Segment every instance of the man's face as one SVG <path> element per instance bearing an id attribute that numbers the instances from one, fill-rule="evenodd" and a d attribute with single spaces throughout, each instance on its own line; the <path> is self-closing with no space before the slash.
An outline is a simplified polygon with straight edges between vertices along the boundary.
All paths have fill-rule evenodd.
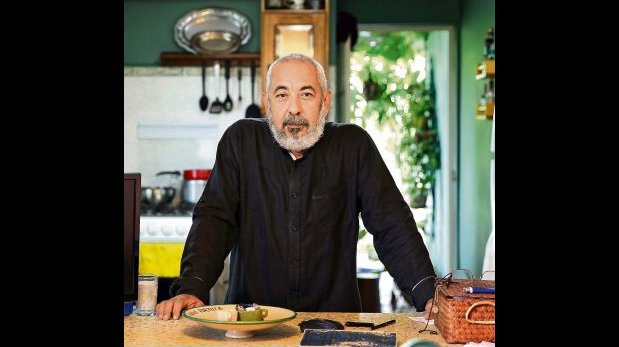
<path id="1" fill-rule="evenodd" d="M 280 63 L 274 67 L 271 73 L 271 79 L 270 88 L 263 97 L 263 102 L 267 107 L 267 116 L 275 139 L 281 146 L 292 152 L 300 152 L 312 146 L 318 141 L 322 134 L 331 99 L 330 91 L 323 95 L 319 84 L 317 72 L 313 64 L 303 61 L 292 60 Z"/>

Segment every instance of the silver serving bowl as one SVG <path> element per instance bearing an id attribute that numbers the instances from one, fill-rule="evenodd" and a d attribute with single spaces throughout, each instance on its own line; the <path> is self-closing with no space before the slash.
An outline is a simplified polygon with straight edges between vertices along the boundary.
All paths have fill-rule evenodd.
<path id="1" fill-rule="evenodd" d="M 236 51 L 240 45 L 247 43 L 251 36 L 251 29 L 249 21 L 247 17 L 234 10 L 229 9 L 208 8 L 192 11 L 180 18 L 175 26 L 175 40 L 177 44 L 186 50 L 195 54 L 200 53 L 230 53 Z"/>
<path id="2" fill-rule="evenodd" d="M 237 50 L 241 43 L 240 37 L 236 34 L 228 32 L 218 31 L 205 31 L 205 32 L 194 34 L 191 39 L 192 47 L 201 53 L 212 53 L 233 52 Z"/>

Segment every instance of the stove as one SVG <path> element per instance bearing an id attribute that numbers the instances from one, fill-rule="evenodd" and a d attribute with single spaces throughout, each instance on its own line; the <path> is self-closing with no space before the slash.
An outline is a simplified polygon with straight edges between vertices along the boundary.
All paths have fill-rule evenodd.
<path id="1" fill-rule="evenodd" d="M 157 274 L 161 277 L 172 278 L 178 277 L 180 260 L 183 247 L 192 224 L 191 209 L 184 209 L 180 207 L 165 214 L 162 210 L 143 213 L 140 217 L 140 243 L 144 243 L 140 247 L 140 266 L 144 271 Z M 228 287 L 229 267 L 229 254 L 225 261 L 222 273 L 209 292 L 209 304 L 223 304 Z"/>
<path id="2" fill-rule="evenodd" d="M 189 215 L 160 215 L 142 215 L 140 218 L 140 242 L 178 242 L 183 243 L 185 242 L 192 223 L 192 217 Z"/>

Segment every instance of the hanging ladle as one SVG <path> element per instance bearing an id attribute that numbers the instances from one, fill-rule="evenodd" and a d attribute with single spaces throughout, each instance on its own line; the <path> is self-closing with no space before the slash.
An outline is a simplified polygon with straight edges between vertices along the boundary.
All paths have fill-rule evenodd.
<path id="1" fill-rule="evenodd" d="M 202 64 L 202 95 L 199 101 L 200 108 L 202 111 L 206 111 L 208 107 L 209 102 L 208 98 L 205 93 L 205 66 L 206 65 Z"/>

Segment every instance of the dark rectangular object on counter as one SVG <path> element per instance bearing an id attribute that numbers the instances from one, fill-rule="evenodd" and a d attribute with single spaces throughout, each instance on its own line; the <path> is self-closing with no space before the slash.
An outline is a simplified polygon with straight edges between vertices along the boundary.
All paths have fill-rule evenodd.
<path id="1" fill-rule="evenodd" d="M 479 288 L 495 288 L 495 281 L 487 280 L 468 280 L 453 279 L 447 282 L 441 283 L 436 287 L 434 310 L 438 307 L 438 313 L 435 319 L 435 324 L 447 343 L 455 343 L 479 342 L 486 341 L 495 342 L 495 293 L 470 293 L 465 289 L 470 287 Z"/>
<path id="2" fill-rule="evenodd" d="M 139 254 L 139 240 L 141 201 L 141 173 L 124 173 L 124 257 L 123 261 L 124 273 L 124 301 L 127 302 L 137 301 L 138 295 L 138 276 Z"/>
<path id="3" fill-rule="evenodd" d="M 299 346 L 333 346 L 344 345 L 348 346 L 355 345 L 361 345 L 365 347 L 396 347 L 396 333 L 371 332 L 357 331 L 336 330 L 306 329 Z"/>

